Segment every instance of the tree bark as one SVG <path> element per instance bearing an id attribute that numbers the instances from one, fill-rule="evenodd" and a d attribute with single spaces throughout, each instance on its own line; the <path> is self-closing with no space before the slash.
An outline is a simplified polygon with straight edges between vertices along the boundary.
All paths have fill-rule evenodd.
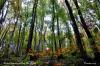
<path id="1" fill-rule="evenodd" d="M 54 26 L 55 20 L 55 2 L 56 1 L 52 0 L 52 13 L 53 11 L 52 16 L 52 32 L 53 40 L 53 44 L 55 47 L 55 51 L 57 48 L 57 47 L 55 35 L 54 31 L 55 29 L 55 24 Z"/>
<path id="2" fill-rule="evenodd" d="M 42 22 L 39 34 L 39 43 L 37 48 L 40 50 L 42 46 L 41 44 L 42 40 L 42 34 L 44 23 L 44 16 L 40 16 L 43 18 L 41 18 L 41 22 Z"/>
<path id="3" fill-rule="evenodd" d="M 60 35 L 59 23 L 59 19 L 58 14 L 56 18 L 57 18 L 57 28 L 58 40 L 59 44 L 58 42 L 59 45 L 59 48 L 61 48 L 61 46 Z"/>
<path id="4" fill-rule="evenodd" d="M 16 52 L 16 56 L 19 56 L 20 54 L 20 50 L 21 46 L 20 42 L 21 44 L 20 40 L 21 28 L 21 24 L 20 22 L 19 28 L 19 32 L 17 42 L 17 47 Z"/>
<path id="5" fill-rule="evenodd" d="M 77 0 L 73 0 L 74 3 L 77 9 L 78 13 L 79 14 L 82 25 L 82 26 L 84 29 L 88 37 L 88 38 L 93 50 L 94 50 L 94 54 L 96 58 L 97 57 L 97 53 L 100 54 L 96 46 L 95 40 L 94 40 L 92 35 L 88 29 L 88 26 L 87 26 L 83 17 L 79 6 L 77 2 Z M 98 56 L 98 58 L 99 58 L 99 57 Z"/>
<path id="6" fill-rule="evenodd" d="M 31 49 L 32 42 L 33 34 L 34 25 L 36 16 L 36 12 L 38 1 L 39 0 L 35 0 L 34 3 L 33 7 L 32 16 L 31 24 L 29 34 L 27 47 L 27 51 L 28 53 L 29 49 Z"/>
<path id="7" fill-rule="evenodd" d="M 72 12 L 71 6 L 69 4 L 67 0 L 65 0 L 65 3 L 68 9 L 69 15 L 72 21 L 72 26 L 75 34 L 76 40 L 77 45 L 80 51 L 81 56 L 85 61 L 87 56 L 86 52 L 83 47 L 82 41 L 80 35 L 76 22 L 74 18 L 74 16 Z"/>

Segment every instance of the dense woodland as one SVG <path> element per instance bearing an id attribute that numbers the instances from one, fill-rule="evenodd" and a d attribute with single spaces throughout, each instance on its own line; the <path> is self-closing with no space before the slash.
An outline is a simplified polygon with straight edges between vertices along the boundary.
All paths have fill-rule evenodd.
<path id="1" fill-rule="evenodd" d="M 85 66 L 89 63 L 93 65 L 99 66 L 100 62 L 100 0 L 0 0 L 0 66 L 32 66 L 31 64 L 38 66 Z"/>

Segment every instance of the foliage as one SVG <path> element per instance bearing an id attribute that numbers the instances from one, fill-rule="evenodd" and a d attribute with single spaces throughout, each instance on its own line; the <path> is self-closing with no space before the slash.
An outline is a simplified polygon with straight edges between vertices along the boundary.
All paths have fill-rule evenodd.
<path id="1" fill-rule="evenodd" d="M 83 47 L 83 49 L 89 57 L 94 58 L 95 55 L 94 54 L 95 52 L 93 48 L 97 47 L 99 52 L 100 50 L 100 7 L 100 3 L 99 5 L 97 1 L 90 2 L 92 1 L 86 0 L 77 0 L 77 5 L 78 3 L 79 8 L 77 8 L 74 2 L 74 0 L 68 0 L 68 2 L 71 7 L 72 11 L 72 15 L 71 15 L 70 14 L 68 7 L 67 7 L 65 2 L 60 1 L 60 3 L 59 4 L 58 0 L 39 0 L 36 2 L 37 0 L 0 0 L 0 59 L 5 58 L 7 55 L 7 58 L 11 58 L 13 60 L 17 61 L 26 62 L 30 60 L 29 57 L 35 55 L 35 52 L 39 52 L 39 58 L 43 58 L 47 57 L 51 58 L 53 57 L 57 59 L 57 57 L 61 54 L 63 55 L 65 59 L 64 60 L 68 61 L 68 63 L 76 63 L 75 61 L 81 60 L 82 62 L 83 58 L 81 58 L 81 47 Z M 87 27 L 85 27 L 91 34 L 92 38 L 87 34 L 84 28 L 84 26 L 82 22 L 84 22 L 84 25 L 85 23 Z M 36 63 L 42 65 L 43 63 L 43 61 L 39 60 L 38 59 Z M 77 30 L 75 33 L 75 29 L 80 31 L 79 32 L 76 36 Z M 73 14 L 73 17 L 74 21 L 70 18 Z M 80 17 L 84 17 L 83 18 L 84 21 L 81 20 Z M 91 44 L 94 40 L 95 42 L 92 46 Z M 78 11 L 79 11 L 80 9 L 81 15 L 80 15 Z M 83 40 L 79 41 L 81 38 Z M 82 46 L 78 46 L 81 44 L 82 44 Z M 75 25 L 75 21 L 76 23 L 76 28 Z M 30 39 L 31 36 L 31 41 L 29 41 Z M 6 10 L 7 12 L 7 13 L 5 12 Z M 78 38 L 80 39 L 78 40 L 77 40 Z M 27 46 L 31 45 L 30 46 L 30 47 Z M 49 50 L 46 49 L 50 48 L 49 49 Z M 27 50 L 28 47 L 28 52 Z M 74 66 L 73 64 L 71 65 Z M 23 59 L 24 57 L 24 61 Z"/>

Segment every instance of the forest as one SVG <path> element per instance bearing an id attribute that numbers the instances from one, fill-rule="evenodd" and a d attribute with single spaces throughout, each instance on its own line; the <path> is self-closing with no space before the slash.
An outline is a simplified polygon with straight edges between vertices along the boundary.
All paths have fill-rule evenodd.
<path id="1" fill-rule="evenodd" d="M 100 0 L 0 0 L 0 66 L 100 66 Z"/>

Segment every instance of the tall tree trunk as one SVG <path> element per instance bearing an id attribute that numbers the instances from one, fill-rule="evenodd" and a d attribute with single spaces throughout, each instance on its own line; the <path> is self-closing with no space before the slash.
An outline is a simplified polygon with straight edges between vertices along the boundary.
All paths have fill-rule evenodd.
<path id="1" fill-rule="evenodd" d="M 88 37 L 88 38 L 93 50 L 94 50 L 94 53 L 95 57 L 99 57 L 97 59 L 99 58 L 100 60 L 100 56 L 97 55 L 98 53 L 100 55 L 100 54 L 96 46 L 95 40 L 94 40 L 92 35 L 88 29 L 88 28 L 83 17 L 79 6 L 77 2 L 77 0 L 73 0 L 76 7 L 78 11 L 78 15 L 79 14 L 82 25 Z"/>
<path id="2" fill-rule="evenodd" d="M 34 32 L 35 30 L 34 37 L 34 49 L 36 52 L 37 46 L 37 30 L 36 32 L 38 24 L 37 21 L 37 12 L 36 14 L 35 21 L 35 25 Z"/>
<path id="3" fill-rule="evenodd" d="M 77 45 L 80 51 L 81 56 L 85 61 L 87 56 L 87 55 L 85 50 L 84 50 L 82 42 L 78 28 L 76 22 L 74 18 L 74 16 L 72 12 L 71 6 L 69 4 L 67 0 L 65 0 L 65 3 L 68 9 L 69 14 L 72 21 L 72 26 L 75 34 L 76 40 Z"/>
<path id="4" fill-rule="evenodd" d="M 37 31 L 36 33 L 37 26 L 37 22 L 34 23 L 36 23 L 34 31 L 35 31 L 34 36 L 34 50 L 36 50 L 37 38 Z"/>
<path id="5" fill-rule="evenodd" d="M 42 38 L 42 34 L 44 23 L 44 16 L 40 16 L 42 17 L 41 22 L 42 22 L 39 34 L 40 35 L 38 48 L 40 48 L 41 50 L 42 44 L 41 46 Z"/>
<path id="6" fill-rule="evenodd" d="M 59 21 L 59 14 L 58 16 L 59 12 L 58 14 L 59 8 L 58 10 L 59 6 L 57 2 L 58 1 L 55 1 L 55 7 L 56 13 L 57 11 L 55 18 L 56 16 L 57 26 L 57 35 L 58 41 L 57 45 L 58 43 L 57 47 L 61 48 L 61 43 L 60 38 L 60 34 Z"/>
<path id="7" fill-rule="evenodd" d="M 55 29 L 55 24 L 54 26 L 55 20 L 55 0 L 52 0 L 52 13 L 53 11 L 52 16 L 52 33 L 53 39 L 53 43 L 52 47 L 54 44 L 55 47 L 55 51 L 57 49 L 56 40 L 54 31 Z"/>
<path id="8" fill-rule="evenodd" d="M 66 36 L 68 37 L 69 43 L 69 47 L 72 43 L 73 37 L 72 38 L 71 28 L 69 26 L 68 21 L 66 24 L 67 31 L 66 29 L 67 33 L 66 31 Z"/>
<path id="9" fill-rule="evenodd" d="M 16 56 L 19 56 L 21 44 L 19 43 L 21 43 L 20 40 L 21 28 L 21 24 L 20 22 L 19 28 L 19 32 L 17 42 L 17 47 L 16 52 Z"/>
<path id="10" fill-rule="evenodd" d="M 58 42 L 59 45 L 59 48 L 61 48 L 61 46 L 60 35 L 59 23 L 59 18 L 57 14 L 57 28 L 58 40 L 59 44 Z"/>
<path id="11" fill-rule="evenodd" d="M 31 47 L 32 43 L 33 33 L 34 25 L 36 16 L 36 12 L 38 1 L 39 0 L 35 0 L 34 3 L 33 7 L 32 16 L 31 24 L 29 34 L 27 47 L 27 53 Z"/>
<path id="12" fill-rule="evenodd" d="M 46 34 L 47 30 L 45 28 L 43 36 L 43 43 L 45 43 L 41 46 L 43 47 L 42 49 L 44 49 L 44 48 L 44 44 L 45 46 L 47 42 L 46 39 Z"/>

